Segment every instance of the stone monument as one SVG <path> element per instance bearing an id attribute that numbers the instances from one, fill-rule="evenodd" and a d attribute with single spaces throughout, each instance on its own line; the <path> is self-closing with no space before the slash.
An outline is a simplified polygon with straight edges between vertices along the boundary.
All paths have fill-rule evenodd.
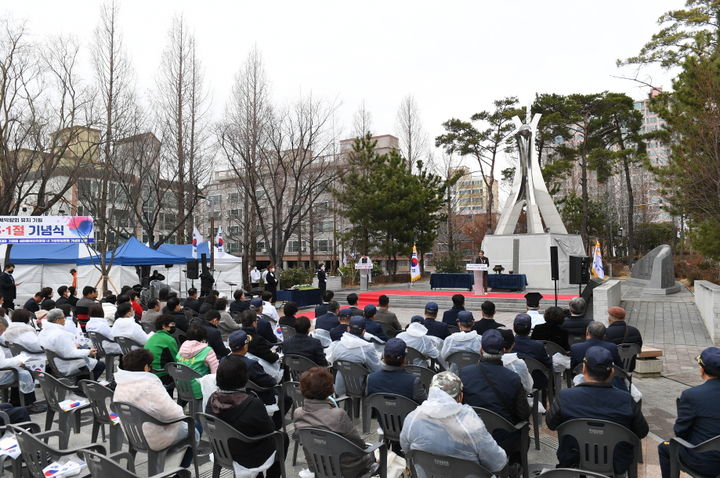
<path id="1" fill-rule="evenodd" d="M 526 274 L 529 286 L 533 288 L 552 289 L 554 285 L 550 273 L 550 246 L 558 246 L 559 268 L 560 275 L 558 285 L 561 288 L 569 286 L 569 255 L 585 255 L 584 247 L 580 236 L 568 234 L 557 209 L 546 187 L 536 155 L 534 140 L 541 114 L 531 116 L 529 107 L 524 123 L 517 115 L 513 118 L 516 128 L 508 137 L 515 135 L 519 154 L 519 163 L 516 167 L 512 190 L 501 215 L 494 233 L 485 236 L 483 243 L 483 250 L 493 265 L 501 264 L 509 272 Z M 526 212 L 527 224 L 527 233 L 515 234 L 515 230 L 523 208 Z"/>
<path id="2" fill-rule="evenodd" d="M 631 278 L 626 280 L 629 285 L 637 285 L 643 287 L 643 294 L 660 295 L 667 295 L 676 293 L 680 291 L 682 287 L 680 283 L 675 281 L 672 248 L 668 245 L 660 245 L 638 260 L 632 267 L 631 274 Z"/>

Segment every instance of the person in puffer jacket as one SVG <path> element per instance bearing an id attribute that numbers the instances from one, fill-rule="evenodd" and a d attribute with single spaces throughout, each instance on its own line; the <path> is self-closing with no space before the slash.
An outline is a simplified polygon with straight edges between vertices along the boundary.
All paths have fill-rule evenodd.
<path id="1" fill-rule="evenodd" d="M 207 334 L 205 329 L 198 321 L 192 322 L 187 332 L 186 339 L 182 344 L 176 357 L 177 363 L 184 364 L 203 376 L 217 372 L 218 365 L 218 360 L 213 350 L 207 343 Z M 195 398 L 203 398 L 200 384 L 193 378 L 192 383 L 193 393 Z"/>

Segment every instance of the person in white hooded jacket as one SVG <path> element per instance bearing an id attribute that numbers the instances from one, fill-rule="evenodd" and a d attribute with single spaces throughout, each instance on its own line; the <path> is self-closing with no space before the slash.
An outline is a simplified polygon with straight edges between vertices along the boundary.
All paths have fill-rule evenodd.
<path id="1" fill-rule="evenodd" d="M 458 372 L 456 364 L 447 364 L 447 358 L 454 353 L 459 352 L 470 352 L 479 353 L 481 346 L 481 337 L 473 328 L 474 319 L 471 312 L 463 310 L 457 313 L 457 323 L 459 331 L 452 334 L 445 339 L 440 354 L 440 358 L 441 362 L 446 369 L 454 373 Z"/>
<path id="2" fill-rule="evenodd" d="M 63 375 L 70 375 L 80 370 L 81 368 L 86 367 L 92 371 L 93 379 L 97 380 L 104 370 L 105 366 L 103 362 L 97 361 L 93 357 L 96 353 L 96 349 L 80 349 L 75 345 L 73 335 L 65 328 L 64 324 L 66 319 L 63 310 L 55 308 L 49 311 L 42 330 L 38 335 L 38 339 L 41 346 L 45 349 L 50 350 L 63 357 L 76 360 L 57 360 L 53 366 L 57 367 L 59 373 Z"/>
<path id="3" fill-rule="evenodd" d="M 102 347 L 107 354 L 121 354 L 121 348 L 114 340 L 114 336 L 111 328 L 105 316 L 102 306 L 98 303 L 93 303 L 88 308 L 89 319 L 86 324 L 86 331 L 98 333 L 111 340 L 109 341 L 103 341 Z"/>
<path id="4" fill-rule="evenodd" d="M 332 343 L 326 355 L 329 363 L 339 360 L 362 364 L 366 366 L 371 373 L 382 369 L 382 364 L 374 345 L 363 338 L 365 334 L 365 318 L 358 316 L 352 318 L 348 327 L 348 331 L 343 334 L 340 340 Z M 338 395 L 345 395 L 345 386 L 342 374 L 338 373 L 336 377 L 335 388 Z"/>
<path id="5" fill-rule="evenodd" d="M 422 324 L 423 317 L 419 316 L 413 316 L 407 330 L 396 335 L 405 342 L 407 346 L 416 350 L 422 354 L 428 357 L 437 359 L 440 354 L 440 349 L 444 341 L 436 337 L 427 335 L 429 330 Z"/>
<path id="6" fill-rule="evenodd" d="M 406 416 L 400 436 L 400 445 L 406 454 L 414 450 L 422 451 L 442 456 L 451 457 L 477 462 L 492 472 L 497 472 L 503 469 L 507 462 L 507 454 L 495 441 L 477 414 L 470 406 L 462 404 L 463 396 L 461 379 L 456 375 L 446 371 L 435 375 L 431 383 L 428 399 Z M 416 470 L 419 478 L 427 478 L 420 470 Z"/>
<path id="7" fill-rule="evenodd" d="M 135 314 L 129 302 L 118 305 L 117 313 L 117 317 L 112 326 L 112 333 L 114 337 L 126 337 L 136 342 L 142 346 L 147 342 L 148 336 L 143 330 L 141 325 L 138 324 L 135 320 Z"/>

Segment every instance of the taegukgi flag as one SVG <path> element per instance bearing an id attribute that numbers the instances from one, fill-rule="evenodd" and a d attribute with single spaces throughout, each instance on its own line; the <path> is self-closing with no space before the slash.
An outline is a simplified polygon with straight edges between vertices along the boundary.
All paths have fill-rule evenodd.
<path id="1" fill-rule="evenodd" d="M 192 247 L 193 257 L 198 260 L 198 246 L 203 240 L 202 236 L 196 227 L 193 228 Z"/>
<path id="2" fill-rule="evenodd" d="M 410 271 L 411 281 L 413 282 L 421 278 L 421 270 L 416 248 L 414 245 L 413 247 L 412 255 L 410 263 Z"/>
<path id="3" fill-rule="evenodd" d="M 224 242 L 222 234 L 222 226 L 218 227 L 217 233 L 215 239 L 215 246 L 217 250 L 218 255 L 220 256 L 224 255 L 225 252 L 224 247 Z"/>
<path id="4" fill-rule="evenodd" d="M 593 263 L 592 267 L 591 272 L 593 276 L 601 279 L 605 278 L 604 270 L 602 261 L 601 250 L 599 241 L 596 241 L 596 245 L 594 246 L 593 257 Z"/>

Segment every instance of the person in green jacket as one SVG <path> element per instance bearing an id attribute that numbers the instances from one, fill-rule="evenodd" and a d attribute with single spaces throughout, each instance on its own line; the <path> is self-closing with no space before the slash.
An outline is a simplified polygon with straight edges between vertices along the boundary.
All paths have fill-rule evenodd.
<path id="1" fill-rule="evenodd" d="M 154 372 L 160 379 L 170 394 L 172 395 L 174 384 L 173 379 L 164 370 L 166 364 L 175 361 L 179 348 L 177 341 L 173 336 L 175 329 L 175 319 L 172 315 L 164 314 L 158 317 L 155 322 L 156 332 L 149 337 L 144 347 L 153 354 L 152 370 L 161 370 L 163 371 Z"/>

